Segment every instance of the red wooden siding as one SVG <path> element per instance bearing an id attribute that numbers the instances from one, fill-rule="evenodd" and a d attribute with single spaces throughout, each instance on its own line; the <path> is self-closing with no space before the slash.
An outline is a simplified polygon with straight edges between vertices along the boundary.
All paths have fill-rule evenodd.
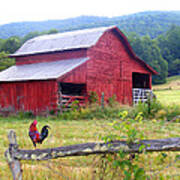
<path id="1" fill-rule="evenodd" d="M 87 67 L 87 63 L 85 63 L 80 66 L 74 69 L 70 72 L 59 78 L 58 81 L 68 83 L 73 83 L 82 84 L 84 83 L 85 85 L 86 81 L 86 77 L 87 71 L 86 65 Z"/>
<path id="2" fill-rule="evenodd" d="M 11 82 L 1 83 L 0 86 L 0 100 L 1 108 L 10 108 L 15 110 L 16 111 L 22 110 L 27 111 L 32 111 L 36 113 L 38 112 L 52 110 L 50 109 L 55 109 L 57 106 L 57 85 L 56 81 L 37 81 L 17 82 Z"/>
<path id="3" fill-rule="evenodd" d="M 25 56 L 16 57 L 16 65 L 31 64 L 33 63 L 48 62 L 60 60 L 76 58 L 82 57 L 86 57 L 86 53 L 87 51 L 86 49 L 82 49 L 80 50 L 76 50 L 72 51 L 72 50 L 60 52 L 50 53 L 44 54 L 40 54 Z"/>
<path id="4" fill-rule="evenodd" d="M 0 82 L 0 104 L 2 108 L 6 108 L 10 107 L 15 109 L 15 111 L 20 110 L 39 112 L 57 108 L 58 96 L 58 82 L 81 84 L 86 84 L 87 93 L 94 90 L 100 97 L 103 91 L 104 92 L 106 100 L 116 94 L 118 102 L 125 104 L 124 103 L 132 104 L 132 90 L 133 82 L 132 73 L 139 73 L 149 75 L 149 86 L 151 89 L 152 73 L 156 74 L 156 72 L 148 66 L 133 53 L 125 38 L 117 28 L 115 28 L 105 31 L 96 44 L 87 49 L 85 48 L 73 49 L 64 51 L 38 54 L 16 57 L 16 65 L 30 64 L 35 63 L 46 62 L 85 57 L 89 57 L 89 60 L 62 76 L 54 80 L 15 82 Z"/>
<path id="5" fill-rule="evenodd" d="M 104 91 L 106 100 L 114 94 L 116 94 L 118 101 L 122 103 L 127 103 L 132 104 L 132 73 L 135 72 L 147 74 L 151 75 L 150 71 L 142 64 L 137 61 L 129 52 L 127 48 L 117 34 L 113 31 L 108 31 L 110 32 L 105 32 L 96 45 L 88 51 L 88 55 L 92 59 L 88 62 L 87 69 L 87 91 L 96 91 L 100 97 Z"/>

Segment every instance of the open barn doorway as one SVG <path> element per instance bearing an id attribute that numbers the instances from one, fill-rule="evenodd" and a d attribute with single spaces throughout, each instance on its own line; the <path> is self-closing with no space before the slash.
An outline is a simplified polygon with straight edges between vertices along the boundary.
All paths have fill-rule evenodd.
<path id="1" fill-rule="evenodd" d="M 150 78 L 149 74 L 137 73 L 133 72 L 135 73 L 132 73 L 132 81 L 133 85 L 132 83 L 133 90 L 132 88 L 133 94 L 133 103 L 136 104 L 140 102 L 146 102 L 148 98 L 148 96 L 151 92 L 150 85 Z"/>
<path id="2" fill-rule="evenodd" d="M 59 83 L 59 87 L 61 91 L 62 94 L 67 95 L 77 96 L 81 96 L 85 95 L 86 88 L 85 84 L 81 84 L 67 83 Z"/>
<path id="3" fill-rule="evenodd" d="M 136 73 L 132 73 L 133 87 L 134 88 L 147 88 L 145 89 L 150 88 L 150 79 L 149 74 Z"/>
<path id="4" fill-rule="evenodd" d="M 78 103 L 79 106 L 83 106 L 85 104 L 86 90 L 86 84 L 82 84 L 66 83 L 61 83 L 60 81 L 59 86 L 59 104 L 65 108 L 66 108 L 66 109 L 71 107 L 73 101 L 79 102 Z"/>

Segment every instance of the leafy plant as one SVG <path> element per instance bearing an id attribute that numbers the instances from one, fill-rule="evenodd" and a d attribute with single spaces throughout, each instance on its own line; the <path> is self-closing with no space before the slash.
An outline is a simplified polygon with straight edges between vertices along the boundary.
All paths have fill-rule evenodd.
<path id="1" fill-rule="evenodd" d="M 35 116 L 32 111 L 20 111 L 17 113 L 17 117 L 21 119 L 29 118 L 27 119 L 31 118 L 34 118 Z"/>
<path id="2" fill-rule="evenodd" d="M 133 179 L 137 180 L 140 179 L 145 180 L 147 177 L 145 170 L 138 165 L 139 158 L 139 155 L 130 154 L 130 155 L 121 150 L 117 154 L 113 155 L 106 155 L 101 162 L 102 163 L 106 163 L 106 167 L 102 164 L 101 167 L 106 175 L 107 174 L 112 179 L 116 176 L 121 176 L 123 180 L 124 179 L 129 180 Z M 144 134 L 140 131 L 136 125 L 137 122 L 142 124 L 143 117 L 141 112 L 137 114 L 137 115 L 134 119 L 130 118 L 128 118 L 128 112 L 126 111 L 122 111 L 124 112 L 119 112 L 118 116 L 119 114 L 120 121 L 114 121 L 111 123 L 109 123 L 110 127 L 112 127 L 112 129 L 121 131 L 122 135 L 119 135 L 111 133 L 104 137 L 103 138 L 104 141 L 107 142 L 115 140 L 120 140 L 125 139 L 128 144 L 130 145 L 135 142 L 137 143 L 138 141 L 144 137 Z M 145 146 L 141 145 L 139 149 L 142 153 Z M 109 174 L 108 172 L 109 169 Z"/>
<path id="3" fill-rule="evenodd" d="M 135 116 L 140 112 L 142 112 L 142 116 L 145 118 L 154 118 L 156 114 L 159 110 L 163 109 L 163 107 L 161 103 L 156 99 L 151 100 L 149 103 L 143 103 L 139 102 L 139 104 L 134 108 L 134 112 Z"/>
<path id="4" fill-rule="evenodd" d="M 114 95 L 108 99 L 108 103 L 110 107 L 112 107 L 117 103 L 117 99 L 116 95 Z"/>
<path id="5" fill-rule="evenodd" d="M 75 111 L 73 110 L 78 110 L 80 106 L 79 105 L 79 101 L 78 100 L 74 100 L 71 105 L 72 110 Z"/>
<path id="6" fill-rule="evenodd" d="M 98 100 L 98 96 L 96 92 L 92 91 L 91 91 L 89 95 L 89 102 L 92 103 L 96 103 Z"/>

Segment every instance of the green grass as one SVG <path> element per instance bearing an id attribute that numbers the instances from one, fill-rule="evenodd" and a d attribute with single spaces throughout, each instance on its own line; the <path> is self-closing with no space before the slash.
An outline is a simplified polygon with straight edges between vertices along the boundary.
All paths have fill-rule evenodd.
<path id="1" fill-rule="evenodd" d="M 154 92 L 158 99 L 162 104 L 167 105 L 173 104 L 180 105 L 180 90 L 160 90 L 162 91 L 158 90 L 160 91 L 154 91 Z"/>
<path id="2" fill-rule="evenodd" d="M 176 81 L 176 80 L 180 81 L 180 75 L 176 75 L 178 76 L 172 76 L 167 78 L 167 82 L 169 82 Z"/>
<path id="3" fill-rule="evenodd" d="M 156 95 L 158 99 L 162 104 L 168 105 L 177 104 L 175 105 L 180 105 L 180 76 L 173 76 L 168 78 L 167 79 L 167 83 L 160 85 L 154 85 L 153 88 L 154 92 Z"/>
<path id="4" fill-rule="evenodd" d="M 47 124 L 51 126 L 50 135 L 48 139 L 41 145 L 38 146 L 38 148 L 50 148 L 55 147 L 75 144 L 89 142 L 100 141 L 102 137 L 113 131 L 108 125 L 108 123 L 113 121 L 111 119 L 77 120 L 66 121 L 64 120 L 59 120 L 53 117 L 48 118 L 38 118 L 38 128 L 40 128 L 44 125 Z M 55 160 L 46 161 L 42 162 L 24 161 L 22 163 L 23 173 L 24 179 L 29 180 L 44 179 L 48 179 L 52 180 L 57 179 L 67 179 L 67 177 L 74 180 L 85 179 L 89 180 L 93 178 L 93 175 L 98 179 L 98 175 L 93 173 L 96 168 L 99 156 L 88 156 L 86 157 L 75 157 L 63 158 Z M 26 149 L 33 149 L 33 146 L 28 136 L 28 130 L 29 126 L 32 121 L 26 119 L 22 120 L 18 120 L 15 118 L 0 118 L 0 128 L 1 126 L 0 135 L 0 165 L 1 169 L 0 174 L 0 180 L 8 180 L 12 178 L 11 174 L 4 157 L 4 153 L 8 146 L 8 142 L 7 135 L 10 129 L 15 129 L 17 136 L 17 140 L 19 144 L 19 148 Z M 143 124 L 137 124 L 139 128 L 143 131 L 148 139 L 164 138 L 173 137 L 179 137 L 180 131 L 180 124 L 160 121 L 155 122 L 151 121 L 144 121 Z M 157 157 L 159 153 L 149 153 L 145 155 L 141 155 L 140 158 L 142 162 L 140 165 L 147 170 L 148 173 L 151 174 L 156 170 L 160 169 L 163 171 L 159 174 L 165 174 L 166 176 L 176 174 L 180 171 L 180 163 L 175 163 L 169 168 L 165 168 L 168 163 L 173 163 L 176 153 L 169 152 L 164 164 L 158 164 Z M 119 131 L 114 131 L 115 134 L 119 135 L 122 133 Z M 152 178 L 156 179 L 157 177 Z"/>
<path id="5" fill-rule="evenodd" d="M 180 90 L 180 75 L 178 76 L 174 76 L 167 78 L 167 82 L 164 84 L 158 85 L 154 85 L 153 88 L 155 90 Z"/>

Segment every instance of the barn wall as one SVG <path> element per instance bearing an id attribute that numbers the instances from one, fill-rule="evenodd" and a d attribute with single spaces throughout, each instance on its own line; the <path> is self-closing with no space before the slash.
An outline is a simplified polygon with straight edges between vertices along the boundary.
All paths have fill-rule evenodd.
<path id="1" fill-rule="evenodd" d="M 82 84 L 84 83 L 85 85 L 86 81 L 87 67 L 87 63 L 85 63 L 81 65 L 70 72 L 66 74 L 58 79 L 59 82 L 71 83 Z"/>
<path id="2" fill-rule="evenodd" d="M 12 112 L 12 110 L 19 111 L 19 110 L 28 111 L 32 111 L 36 113 L 42 111 L 46 111 L 51 109 L 55 109 L 57 105 L 57 85 L 56 81 L 50 80 L 52 81 L 37 81 L 17 82 L 1 82 L 0 87 L 0 100 L 1 108 L 10 108 Z"/>
<path id="3" fill-rule="evenodd" d="M 104 33 L 95 46 L 87 50 L 86 49 L 72 50 L 60 52 L 45 54 L 40 54 L 29 56 L 16 57 L 16 64 L 18 65 L 36 63 L 53 61 L 74 58 L 85 57 L 89 57 L 90 60 L 77 68 L 68 73 L 62 77 L 60 77 L 57 81 L 61 82 L 72 83 L 87 83 L 87 92 L 96 91 L 100 97 L 102 92 L 106 93 L 105 94 L 105 100 L 106 100 L 113 95 L 116 94 L 118 101 L 122 103 L 127 103 L 132 104 L 132 73 L 137 72 L 146 74 L 150 74 L 150 86 L 151 88 L 151 74 L 149 70 L 132 55 L 124 41 L 117 32 L 116 30 L 111 30 Z M 23 100 L 21 99 L 23 106 L 24 110 L 31 110 L 36 111 L 36 109 L 42 110 L 46 107 L 51 108 L 51 102 L 55 104 L 57 100 L 56 93 L 58 88 L 54 81 L 49 81 L 45 82 L 39 82 L 23 83 L 23 90 L 21 90 L 23 95 Z M 4 98 L 0 99 L 0 104 L 3 104 L 4 106 L 13 104 L 16 109 L 19 109 L 17 102 L 17 96 L 15 96 L 17 90 L 20 83 L 7 83 L 6 86 L 4 83 L 0 86 L 4 87 L 3 93 L 5 94 L 10 91 L 11 96 Z M 44 93 L 38 91 L 41 87 L 46 89 L 46 94 L 54 94 L 49 96 L 48 96 L 43 100 L 39 102 L 38 100 L 32 99 L 29 97 L 36 97 L 36 95 L 40 99 L 44 98 Z M 25 98 L 29 103 L 29 104 L 25 102 Z"/>
<path id="4" fill-rule="evenodd" d="M 53 53 L 39 54 L 26 56 L 16 57 L 16 65 L 31 64 L 33 63 L 48 62 L 60 60 L 76 58 L 82 57 L 86 57 L 86 52 L 88 52 L 84 49 L 80 49 L 82 50 L 76 50 L 72 51 L 72 50 Z"/>
<path id="5" fill-rule="evenodd" d="M 96 46 L 92 48 L 88 51 L 88 56 L 92 59 L 88 62 L 87 69 L 87 91 L 96 91 L 100 97 L 102 92 L 106 93 L 105 94 L 105 99 L 107 99 L 115 93 L 118 101 L 122 103 L 127 103 L 132 104 L 132 73 L 135 72 L 143 73 L 152 75 L 151 74 L 144 65 L 135 60 L 128 50 L 126 46 L 119 37 L 114 31 L 108 31 L 101 37 Z"/>

